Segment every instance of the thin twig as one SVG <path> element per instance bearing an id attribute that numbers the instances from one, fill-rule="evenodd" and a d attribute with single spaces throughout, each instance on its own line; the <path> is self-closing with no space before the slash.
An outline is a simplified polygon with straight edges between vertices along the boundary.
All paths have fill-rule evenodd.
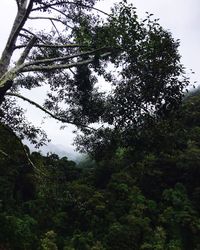
<path id="1" fill-rule="evenodd" d="M 61 36 L 57 28 L 56 29 L 56 25 L 55 27 L 56 31 L 60 39 L 61 39 Z M 72 74 L 75 75 L 74 71 L 71 69 L 69 69 Z M 65 76 L 67 75 L 63 72 L 61 73 Z M 52 22 L 53 24 L 53 21 Z"/>
<path id="2" fill-rule="evenodd" d="M 50 4 L 43 4 L 44 6 L 42 7 L 38 7 L 31 10 L 34 11 L 45 9 L 50 7 L 57 6 L 65 4 L 72 4 L 83 7 L 84 8 L 92 9 L 97 11 L 101 13 L 110 17 L 112 16 L 107 13 L 99 9 L 92 6 L 88 6 L 83 4 L 80 2 L 63 1 L 62 1 L 61 2 Z"/>
<path id="3" fill-rule="evenodd" d="M 53 7 L 48 7 L 51 9 L 59 13 L 67 18 L 69 17 L 66 15 L 66 14 L 59 10 Z M 67 24 L 65 24 L 65 26 L 73 30 L 73 27 Z"/>
<path id="4" fill-rule="evenodd" d="M 64 25 L 66 25 L 66 23 L 61 20 L 57 18 L 51 17 L 30 17 L 27 19 L 34 20 L 40 19 L 43 20 L 47 20 L 59 22 L 63 24 Z"/>
<path id="5" fill-rule="evenodd" d="M 53 20 L 50 20 L 52 24 L 56 31 L 59 35 L 60 37 L 60 34 L 56 26 L 57 25 L 55 25 Z"/>

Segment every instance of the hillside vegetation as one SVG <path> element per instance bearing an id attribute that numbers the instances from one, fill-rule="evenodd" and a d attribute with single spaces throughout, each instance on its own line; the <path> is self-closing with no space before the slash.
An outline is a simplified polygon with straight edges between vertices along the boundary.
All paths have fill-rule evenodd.
<path id="1" fill-rule="evenodd" d="M 184 101 L 179 111 L 165 119 L 157 121 L 153 126 L 148 126 L 137 134 L 129 132 L 125 139 L 121 137 L 112 135 L 113 140 L 106 141 L 105 146 L 102 142 L 100 153 L 93 145 L 93 160 L 78 165 L 64 157 L 60 159 L 57 155 L 51 154 L 44 156 L 36 152 L 30 153 L 12 134 L 7 128 L 1 126 L 0 141 L 1 147 L 0 168 L 0 249 L 54 250 L 58 249 L 73 250 L 123 250 L 149 249 L 156 250 L 196 250 L 200 249 L 200 126 L 200 96 L 198 92 Z"/>

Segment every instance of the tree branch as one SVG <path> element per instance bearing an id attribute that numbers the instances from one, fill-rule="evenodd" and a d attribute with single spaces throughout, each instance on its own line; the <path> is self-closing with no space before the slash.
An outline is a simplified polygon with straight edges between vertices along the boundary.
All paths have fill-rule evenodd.
<path id="1" fill-rule="evenodd" d="M 58 3 L 48 4 L 42 4 L 45 6 L 41 7 L 38 7 L 31 10 L 34 11 L 45 9 L 50 7 L 57 6 L 65 4 L 72 4 L 83 7 L 83 8 L 87 8 L 95 10 L 101 13 L 110 17 L 112 16 L 107 13 L 97 8 L 90 6 L 85 5 L 80 2 L 63 1 L 62 1 Z"/>
<path id="2" fill-rule="evenodd" d="M 24 34 L 20 33 L 19 36 L 23 37 L 29 40 L 32 38 Z M 24 47 L 28 46 L 26 45 L 22 46 Z M 18 46 L 15 46 L 15 50 L 16 48 Z"/>
<path id="3" fill-rule="evenodd" d="M 58 117 L 47 110 L 37 103 L 19 94 L 15 93 L 8 92 L 8 93 L 4 94 L 8 96 L 13 96 L 21 99 L 28 102 L 41 110 L 53 118 L 64 123 L 66 123 L 74 125 L 81 127 L 88 128 L 88 129 L 96 131 L 97 130 L 93 128 L 83 124 L 72 122 L 63 118 L 59 117 Z"/>
<path id="4" fill-rule="evenodd" d="M 62 48 L 87 48 L 88 46 L 88 45 L 72 44 L 57 44 L 53 45 L 52 43 L 52 45 L 44 44 L 34 44 L 33 47 L 46 48 L 59 48 L 57 49 Z M 27 46 L 27 44 L 25 45 L 19 45 L 15 46 L 15 49 L 19 49 L 23 48 Z M 22 36 L 24 36 L 23 33 Z M 28 37 L 29 39 L 31 38 L 29 37 Z"/>
<path id="5" fill-rule="evenodd" d="M 45 20 L 49 20 L 52 21 L 50 20 L 62 23 L 64 25 L 66 25 L 66 23 L 61 20 L 57 18 L 49 17 L 41 17 L 37 16 L 39 17 L 28 17 L 28 19 L 33 20 L 38 20 L 36 19 Z"/>
<path id="6" fill-rule="evenodd" d="M 22 31 L 26 32 L 30 34 L 34 37 L 35 37 L 40 41 L 43 43 L 45 43 L 42 39 L 32 32 L 31 31 L 24 28 L 22 28 Z"/>
<path id="7" fill-rule="evenodd" d="M 51 9 L 59 13 L 67 18 L 69 17 L 63 12 L 53 7 L 48 7 Z M 65 26 L 71 29 L 73 29 L 73 27 L 69 26 L 71 25 L 65 24 Z"/>
<path id="8" fill-rule="evenodd" d="M 60 39 L 61 37 L 61 41 L 62 40 L 61 36 L 59 32 L 56 27 L 55 25 L 55 28 L 59 37 Z M 72 74 L 75 75 L 75 74 L 72 69 L 69 69 Z M 66 77 L 65 73 L 63 71 L 62 74 Z M 53 21 L 51 19 L 51 21 L 53 24 L 54 25 Z"/>
<path id="9" fill-rule="evenodd" d="M 59 61 L 63 61 L 71 59 L 77 57 L 91 55 L 95 54 L 97 52 L 102 51 L 109 48 L 103 47 L 101 48 L 90 51 L 83 52 L 67 56 L 58 57 L 46 59 L 33 61 L 31 62 L 26 63 L 26 67 L 33 65 L 43 64 Z"/>
<path id="10" fill-rule="evenodd" d="M 35 65 L 29 66 L 29 64 L 28 63 L 21 66 L 18 72 L 23 72 L 40 71 L 47 71 L 56 70 L 65 69 L 69 69 L 73 67 L 84 65 L 88 64 L 94 61 L 95 59 L 94 57 L 87 60 L 74 62 L 75 63 L 65 64 L 57 64 L 46 66 L 39 66 Z M 103 54 L 99 57 L 102 59 L 107 57 L 111 55 L 111 52 L 108 52 Z"/>
<path id="11" fill-rule="evenodd" d="M 29 42 L 22 54 L 17 62 L 17 65 L 19 65 L 23 64 L 25 60 L 28 55 L 34 44 L 37 40 L 37 37 L 34 36 Z"/>
<path id="12" fill-rule="evenodd" d="M 95 60 L 95 56 L 92 57 L 92 58 L 85 60 L 78 60 L 75 62 L 65 64 L 54 64 L 45 66 L 41 65 L 34 65 L 34 62 L 28 63 L 24 63 L 20 65 L 16 65 L 15 67 L 11 69 L 3 75 L 0 79 L 0 88 L 4 88 L 7 84 L 15 78 L 17 74 L 27 72 L 38 72 L 42 71 L 46 72 L 55 70 L 70 69 L 77 66 L 86 65 L 91 63 Z M 111 52 L 107 52 L 99 56 L 99 59 L 103 59 L 106 58 L 111 55 Z M 44 59 L 47 60 L 52 60 L 50 59 Z M 39 59 L 38 61 L 41 63 L 41 62 Z"/>
<path id="13" fill-rule="evenodd" d="M 52 24 L 59 36 L 60 36 L 59 30 L 58 29 L 55 24 L 53 20 L 50 20 Z"/>
<path id="14" fill-rule="evenodd" d="M 62 11 L 53 7 L 52 8 L 49 4 L 49 7 L 47 7 L 59 13 L 67 18 L 69 17 Z M 63 23 L 65 26 L 71 29 L 72 29 L 74 28 L 69 25 L 65 23 Z M 41 9 L 45 8 L 46 7 L 41 7 Z M 36 8 L 35 11 L 36 9 L 39 10 L 40 10 L 40 6 L 39 9 Z M 58 18 L 57 20 L 59 20 Z"/>

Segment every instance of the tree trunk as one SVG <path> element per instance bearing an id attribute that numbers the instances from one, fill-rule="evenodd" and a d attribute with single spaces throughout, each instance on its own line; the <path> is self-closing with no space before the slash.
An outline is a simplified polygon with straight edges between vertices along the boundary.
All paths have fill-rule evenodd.
<path id="1" fill-rule="evenodd" d="M 4 100 L 4 96 L 5 96 L 7 90 L 10 89 L 13 83 L 13 80 L 8 80 L 4 86 L 0 87 L 0 106 Z"/>

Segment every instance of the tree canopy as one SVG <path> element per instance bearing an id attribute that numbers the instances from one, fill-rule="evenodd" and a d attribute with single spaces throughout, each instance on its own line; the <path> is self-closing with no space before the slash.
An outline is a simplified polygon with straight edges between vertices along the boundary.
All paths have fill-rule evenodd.
<path id="1" fill-rule="evenodd" d="M 147 14 L 146 19 L 140 20 L 133 5 L 125 0 L 113 6 L 110 15 L 96 8 L 93 0 L 72 1 L 52 0 L 16 0 L 18 11 L 9 37 L 0 61 L 0 223 L 0 249 L 27 250 L 123 250 L 200 250 L 200 163 L 199 159 L 200 151 L 200 96 L 199 91 L 187 96 L 183 93 L 189 82 L 178 51 L 179 41 L 174 40 L 170 32 L 161 27 L 151 14 Z M 26 137 L 38 146 L 42 145 L 46 139 L 45 132 L 29 123 L 26 119 L 23 108 L 18 106 L 17 98 L 27 101 L 53 118 L 65 123 L 74 124 L 80 131 L 76 139 L 78 149 L 87 153 L 87 158 L 78 164 L 65 157 L 61 158 L 54 153 L 49 153 L 45 156 L 38 152 L 32 152 L 20 141 Z M 35 88 L 39 88 L 47 95 L 42 105 L 21 93 L 23 87 L 31 92 Z M 102 78 L 112 86 L 111 91 L 104 93 L 97 87 Z M 40 26 L 33 24 L 39 20 Z"/>
<path id="2" fill-rule="evenodd" d="M 16 100 L 19 98 L 30 103 L 52 117 L 64 123 L 73 124 L 85 132 L 91 131 L 94 123 L 108 124 L 123 131 L 128 127 L 135 128 L 142 125 L 145 120 L 153 120 L 166 115 L 176 109 L 182 99 L 184 89 L 188 83 L 188 79 L 180 62 L 180 56 L 178 52 L 179 42 L 173 39 L 171 33 L 161 27 L 151 14 L 147 14 L 146 19 L 140 20 L 133 5 L 123 1 L 113 6 L 110 15 L 96 8 L 94 0 L 80 1 L 40 0 L 16 0 L 17 8 L 17 14 L 11 31 L 0 60 L 0 84 L 1 122 L 12 129 L 22 140 L 25 136 L 33 143 L 43 144 L 46 139 L 45 132 L 26 121 L 23 108 L 18 107 Z M 46 95 L 42 105 L 37 104 L 37 97 L 33 100 L 21 94 L 20 90 L 24 88 L 30 91 L 39 86 Z M 97 87 L 100 77 L 104 77 L 106 84 L 112 85 L 112 92 L 104 93 Z M 33 25 L 39 19 L 39 25 Z"/>
<path id="3" fill-rule="evenodd" d="M 141 134 L 137 142 L 125 148 L 122 142 L 118 142 L 118 147 L 106 152 L 106 144 L 101 148 L 106 154 L 99 156 L 97 161 L 77 165 L 65 157 L 61 158 L 57 155 L 51 154 L 44 156 L 37 152 L 28 153 L 34 167 L 30 167 L 30 163 L 24 153 L 24 149 L 14 135 L 4 127 L 0 127 L 0 145 L 6 154 L 0 157 L 0 224 L 0 248 L 5 249 L 11 249 L 15 250 L 22 249 L 89 250 L 119 250 L 123 249 L 128 250 L 136 249 L 197 250 L 200 245 L 200 190 L 199 183 L 200 171 L 199 158 L 200 146 L 199 142 L 200 120 L 199 110 L 200 98 L 199 92 L 197 95 L 187 98 L 181 107 L 180 113 L 174 116 L 175 122 L 172 129 L 170 118 L 160 121 L 157 127 L 149 128 L 145 135 Z"/>

